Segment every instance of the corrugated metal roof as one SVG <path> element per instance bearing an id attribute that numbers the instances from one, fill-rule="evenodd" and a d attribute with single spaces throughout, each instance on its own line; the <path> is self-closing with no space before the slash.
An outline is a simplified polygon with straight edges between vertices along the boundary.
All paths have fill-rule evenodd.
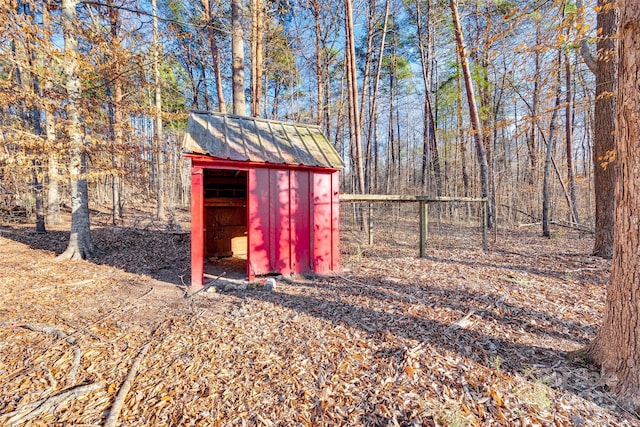
<path id="1" fill-rule="evenodd" d="M 310 125 L 280 122 L 276 121 L 206 112 L 192 112 L 188 120 L 183 148 L 186 153 L 206 155 L 221 159 L 278 164 L 299 165 L 339 169 L 344 166 L 339 155 L 322 132 L 319 127 Z"/>

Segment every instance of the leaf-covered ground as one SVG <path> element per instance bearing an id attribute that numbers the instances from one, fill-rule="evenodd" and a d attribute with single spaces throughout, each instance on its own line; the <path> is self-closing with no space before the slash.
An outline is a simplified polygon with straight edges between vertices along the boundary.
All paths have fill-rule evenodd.
<path id="1" fill-rule="evenodd" d="M 185 300 L 181 283 L 189 278 L 189 235 L 160 232 L 137 222 L 134 227 L 95 226 L 93 237 L 104 253 L 95 261 L 58 262 L 54 259 L 65 247 L 68 236 L 63 226 L 44 235 L 34 234 L 31 226 L 3 225 L 0 230 L 0 425 L 103 425 L 135 359 L 146 344 L 151 345 L 142 358 L 118 418 L 120 425 L 321 426 L 487 426 L 492 425 L 627 426 L 640 425 L 640 419 L 619 409 L 592 368 L 567 358 L 567 352 L 581 348 L 593 337 L 600 322 L 610 263 L 588 255 L 592 244 L 590 237 L 561 232 L 549 241 L 532 232 L 501 230 L 485 253 L 471 237 L 458 236 L 458 245 L 433 244 L 424 260 L 414 257 L 412 250 L 392 250 L 402 246 L 397 235 L 389 236 L 372 248 L 364 247 L 349 233 L 343 233 L 343 274 L 328 278 L 278 279 L 274 292 L 260 286 L 202 293 Z"/>

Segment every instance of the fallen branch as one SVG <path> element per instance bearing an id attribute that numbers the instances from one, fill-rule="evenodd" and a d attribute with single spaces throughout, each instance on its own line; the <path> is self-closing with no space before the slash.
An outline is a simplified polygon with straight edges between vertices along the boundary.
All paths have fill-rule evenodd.
<path id="1" fill-rule="evenodd" d="M 131 367 L 123 383 L 122 384 L 103 427 L 115 427 L 117 423 L 122 407 L 141 363 L 150 346 L 151 342 L 145 344 L 133 362 Z"/>
<path id="2" fill-rule="evenodd" d="M 367 289 L 372 288 L 372 286 L 363 282 L 356 281 L 341 275 L 337 274 L 334 276 L 337 277 L 345 281 L 362 287 L 367 288 Z"/>
<path id="3" fill-rule="evenodd" d="M 74 383 L 80 366 L 81 358 L 82 353 L 77 340 L 72 336 L 65 333 L 60 330 L 44 324 L 32 323 L 34 324 L 24 324 L 19 326 L 21 327 L 36 332 L 40 332 L 54 335 L 56 338 L 64 340 L 73 346 L 74 357 L 68 376 L 67 383 Z"/>
<path id="4" fill-rule="evenodd" d="M 5 415 L 12 417 L 6 421 L 8 426 L 15 426 L 26 422 L 43 413 L 47 412 L 71 399 L 79 397 L 85 394 L 96 390 L 102 387 L 101 381 L 89 384 L 81 385 L 55 395 L 40 399 L 14 411 Z"/>
<path id="5" fill-rule="evenodd" d="M 579 231 L 585 232 L 593 234 L 594 230 L 579 224 L 568 223 L 561 221 L 550 221 L 550 224 Z M 530 224 L 519 224 L 519 227 L 541 224 L 541 219 L 517 208 L 504 204 L 500 204 L 500 206 L 510 209 L 527 216 L 533 220 L 537 222 Z"/>
<path id="6" fill-rule="evenodd" d="M 216 276 L 211 276 L 206 274 L 203 276 L 210 278 L 216 277 L 215 278 L 216 279 L 191 294 L 185 293 L 183 298 L 188 299 L 202 292 L 205 292 L 211 288 L 218 280 L 226 275 L 226 272 L 222 272 L 219 276 L 215 277 Z"/>
<path id="7" fill-rule="evenodd" d="M 519 223 L 518 226 L 520 228 L 533 226 L 537 226 L 541 225 L 541 222 L 536 222 L 532 223 Z"/>
<path id="8" fill-rule="evenodd" d="M 530 218 L 534 220 L 539 221 L 540 219 L 520 209 L 513 207 L 509 205 L 503 204 L 501 204 L 499 205 L 508 209 L 513 210 Z"/>
<path id="9" fill-rule="evenodd" d="M 476 313 L 476 310 L 472 307 L 467 314 L 457 321 L 454 322 L 446 329 L 450 329 L 459 328 L 465 329 L 473 324 L 473 320 L 470 320 L 472 316 Z"/>
<path id="10" fill-rule="evenodd" d="M 578 224 L 570 224 L 560 221 L 550 221 L 550 224 L 558 226 L 588 233 L 593 234 L 596 232 L 594 230 L 584 226 L 582 226 Z"/>
<path id="11" fill-rule="evenodd" d="M 566 270 L 565 273 L 570 273 L 586 271 L 598 271 L 602 269 L 599 267 L 584 267 L 586 268 L 581 268 L 569 270 Z"/>

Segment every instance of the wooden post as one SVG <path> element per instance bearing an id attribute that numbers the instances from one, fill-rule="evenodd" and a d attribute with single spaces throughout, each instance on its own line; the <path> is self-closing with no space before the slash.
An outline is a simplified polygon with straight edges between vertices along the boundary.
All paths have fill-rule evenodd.
<path id="1" fill-rule="evenodd" d="M 373 245 L 373 230 L 374 226 L 373 223 L 373 210 L 372 205 L 370 202 L 368 205 L 368 243 L 369 245 Z"/>
<path id="2" fill-rule="evenodd" d="M 485 198 L 482 202 L 482 240 L 483 250 L 486 251 L 488 250 L 487 226 L 487 201 Z"/>
<path id="3" fill-rule="evenodd" d="M 435 202 L 451 202 L 466 203 L 473 202 L 482 203 L 482 219 L 483 249 L 488 251 L 488 239 L 487 235 L 488 225 L 487 211 L 488 207 L 486 198 L 454 197 L 438 196 L 440 197 L 433 197 L 422 195 L 382 195 L 360 194 L 341 194 L 339 197 L 340 202 L 349 203 L 353 203 L 354 209 L 354 224 L 356 224 L 356 213 L 355 202 L 369 202 L 369 209 L 370 217 L 368 222 L 369 232 L 369 244 L 373 243 L 372 232 L 373 227 L 371 216 L 372 209 L 371 202 L 400 202 L 405 203 L 420 202 L 420 257 L 426 256 L 426 244 L 428 236 L 428 203 Z M 365 223 L 359 223 L 361 231 Z"/>
<path id="4" fill-rule="evenodd" d="M 426 245 L 428 234 L 428 209 L 427 202 L 421 199 L 420 204 L 420 257 L 423 258 L 426 256 Z"/>

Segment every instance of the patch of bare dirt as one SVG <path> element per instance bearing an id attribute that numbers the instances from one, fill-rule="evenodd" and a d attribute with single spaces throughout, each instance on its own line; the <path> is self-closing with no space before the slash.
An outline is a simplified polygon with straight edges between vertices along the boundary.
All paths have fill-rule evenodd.
<path id="1" fill-rule="evenodd" d="M 206 292 L 185 300 L 181 282 L 189 279 L 189 237 L 138 223 L 116 228 L 100 223 L 92 233 L 103 254 L 94 261 L 56 262 L 54 256 L 64 250 L 68 234 L 62 227 L 40 236 L 24 225 L 0 226 L 0 291 L 0 424 L 31 425 L 103 425 L 128 374 L 132 379 L 117 421 L 123 425 L 388 425 L 477 426 L 494 425 L 627 426 L 640 425 L 640 419 L 619 409 L 592 368 L 567 358 L 567 352 L 581 348 L 593 337 L 600 322 L 610 263 L 588 255 L 592 242 L 588 237 L 559 232 L 551 241 L 528 231 L 501 231 L 486 253 L 464 232 L 449 247 L 435 235 L 424 259 L 417 258 L 411 243 L 404 252 L 393 240 L 411 240 L 397 233 L 372 248 L 363 247 L 355 234 L 343 233 L 343 265 L 346 272 L 333 277 L 279 280 L 273 293 L 261 287 L 217 293 Z M 133 362 L 147 344 L 148 350 L 139 360 L 139 369 L 132 371 Z"/>

